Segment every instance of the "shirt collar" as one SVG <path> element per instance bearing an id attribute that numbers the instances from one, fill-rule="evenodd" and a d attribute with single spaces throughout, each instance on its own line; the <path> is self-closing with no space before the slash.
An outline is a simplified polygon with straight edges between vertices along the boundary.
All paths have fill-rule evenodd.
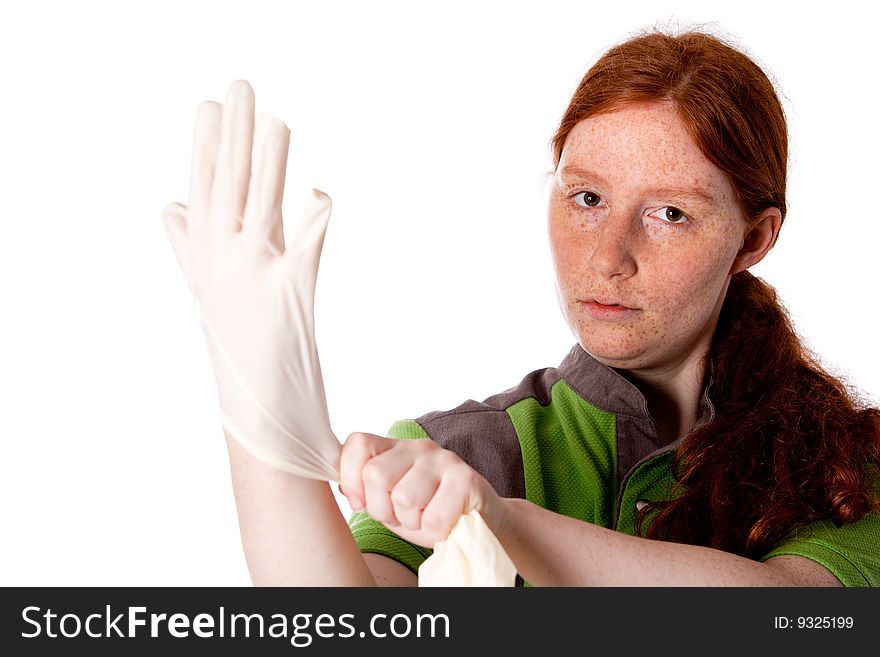
<path id="1" fill-rule="evenodd" d="M 558 368 L 560 375 L 584 400 L 597 407 L 608 412 L 630 416 L 653 422 L 644 396 L 635 385 L 612 368 L 600 362 L 582 348 L 579 344 L 575 344 Z M 713 382 L 710 380 L 704 389 L 699 401 L 697 427 L 712 421 L 715 416 L 715 410 L 709 394 Z"/>

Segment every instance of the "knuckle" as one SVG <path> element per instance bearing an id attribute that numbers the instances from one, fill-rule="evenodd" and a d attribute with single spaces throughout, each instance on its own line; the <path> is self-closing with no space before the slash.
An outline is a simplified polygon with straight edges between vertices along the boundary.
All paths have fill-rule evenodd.
<path id="1" fill-rule="evenodd" d="M 438 536 L 442 534 L 445 527 L 445 519 L 437 513 L 428 512 L 423 514 L 421 520 L 421 527 L 432 534 Z"/>
<path id="2" fill-rule="evenodd" d="M 423 458 L 434 452 L 438 447 L 432 440 L 424 439 L 417 440 L 401 440 L 398 447 L 404 449 L 409 450 L 419 458 Z"/>
<path id="3" fill-rule="evenodd" d="M 372 485 L 378 486 L 384 483 L 385 474 L 382 468 L 374 462 L 370 461 L 365 464 L 362 470 L 362 478 L 365 483 Z"/>
<path id="4" fill-rule="evenodd" d="M 408 487 L 402 486 L 396 486 L 391 493 L 391 500 L 395 507 L 407 508 L 411 508 L 415 505 L 415 501 L 413 493 Z"/>
<path id="5" fill-rule="evenodd" d="M 466 464 L 462 462 L 460 467 L 455 470 L 462 483 L 470 487 L 478 485 L 482 478 L 476 471 Z"/>
<path id="6" fill-rule="evenodd" d="M 349 446 L 360 447 L 366 445 L 366 434 L 359 432 L 353 432 L 346 438 L 345 444 Z"/>
<path id="7" fill-rule="evenodd" d="M 444 476 L 448 478 L 453 488 L 463 492 L 476 490 L 482 488 L 483 477 L 464 462 L 452 466 L 445 470 Z"/>
<path id="8" fill-rule="evenodd" d="M 354 432 L 348 436 L 343 446 L 343 454 L 347 453 L 350 457 L 354 454 L 355 458 L 366 459 L 372 453 L 373 437 L 369 434 L 361 432 Z"/>
<path id="9" fill-rule="evenodd" d="M 460 464 L 464 465 L 464 463 L 459 456 L 450 450 L 441 448 L 436 457 L 441 466 L 445 468 L 456 468 Z"/>

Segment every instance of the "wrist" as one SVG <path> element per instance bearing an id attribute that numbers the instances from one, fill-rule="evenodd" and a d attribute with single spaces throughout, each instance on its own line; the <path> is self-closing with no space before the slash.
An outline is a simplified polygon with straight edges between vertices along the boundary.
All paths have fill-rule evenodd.
<path id="1" fill-rule="evenodd" d="M 501 502 L 499 509 L 498 517 L 494 527 L 490 527 L 495 535 L 502 544 L 506 546 L 509 541 L 516 535 L 520 519 L 529 501 L 518 498 L 499 498 Z"/>

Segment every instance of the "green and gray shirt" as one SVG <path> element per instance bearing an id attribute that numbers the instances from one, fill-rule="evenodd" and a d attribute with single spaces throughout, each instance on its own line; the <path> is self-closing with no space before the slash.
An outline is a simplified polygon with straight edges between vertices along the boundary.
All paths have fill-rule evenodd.
<path id="1" fill-rule="evenodd" d="M 670 462 L 683 437 L 664 447 L 641 392 L 621 375 L 592 357 L 576 344 L 557 368 L 546 368 L 529 373 L 519 385 L 479 402 L 470 400 L 452 410 L 431 412 L 419 418 L 396 422 L 386 435 L 399 439 L 430 439 L 451 450 L 487 479 L 501 496 L 524 498 L 551 511 L 633 535 L 635 516 L 643 501 L 662 501 L 675 495 Z M 819 521 L 798 529 L 759 560 L 781 555 L 798 555 L 818 562 L 835 574 L 845 586 L 880 586 L 880 516 L 872 512 L 862 520 L 839 527 L 830 521 Z M 414 573 L 432 551 L 404 540 L 362 512 L 353 513 L 349 525 L 361 551 L 383 554 L 407 565 Z M 715 413 L 706 388 L 701 399 L 698 426 L 711 420 Z"/>

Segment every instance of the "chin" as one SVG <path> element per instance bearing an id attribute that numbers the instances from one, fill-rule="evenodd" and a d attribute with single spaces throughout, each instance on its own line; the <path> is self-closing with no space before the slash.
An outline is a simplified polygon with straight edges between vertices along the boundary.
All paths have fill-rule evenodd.
<path id="1" fill-rule="evenodd" d="M 569 315 L 567 316 L 569 327 L 583 349 L 601 363 L 616 369 L 635 369 L 650 366 L 652 360 L 657 358 L 658 345 L 646 339 L 644 327 L 634 326 L 630 323 L 614 325 L 591 321 Z"/>
<path id="2" fill-rule="evenodd" d="M 600 340 L 579 338 L 579 343 L 584 350 L 600 362 L 610 367 L 618 369 L 633 369 L 644 365 L 645 352 L 644 348 L 640 348 L 636 345 L 610 345 Z"/>

